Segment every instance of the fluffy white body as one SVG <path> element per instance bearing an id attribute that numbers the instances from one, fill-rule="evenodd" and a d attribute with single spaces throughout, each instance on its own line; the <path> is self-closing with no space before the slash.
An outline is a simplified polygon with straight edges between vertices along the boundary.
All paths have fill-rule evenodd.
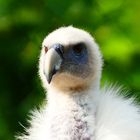
<path id="1" fill-rule="evenodd" d="M 133 100 L 129 99 L 129 100 L 124 99 L 115 95 L 118 91 L 111 89 L 107 91 L 103 90 L 103 93 L 97 92 L 96 96 L 92 96 L 94 92 L 90 91 L 88 95 L 80 97 L 72 97 L 66 96 L 59 94 L 55 91 L 51 93 L 51 95 L 53 102 L 45 106 L 42 110 L 34 112 L 32 117 L 31 126 L 27 131 L 29 135 L 26 135 L 21 138 L 23 140 L 140 140 L 140 120 L 139 109 L 133 104 Z M 78 126 L 82 129 L 77 130 Z M 82 128 L 84 124 L 87 127 Z"/>
<path id="2" fill-rule="evenodd" d="M 135 105 L 133 99 L 126 99 L 120 96 L 120 92 L 119 88 L 114 88 L 106 87 L 100 90 L 100 82 L 101 70 L 102 62 L 100 53 L 96 44 L 92 39 L 90 35 L 78 29 L 72 27 L 62 28 L 55 31 L 51 34 L 44 40 L 43 45 L 53 44 L 58 42 L 64 45 L 70 44 L 71 42 L 75 43 L 79 40 L 85 41 L 89 46 L 93 46 L 95 55 L 96 59 L 94 66 L 96 76 L 91 80 L 90 86 L 84 89 L 71 91 L 67 90 L 66 85 L 70 85 L 73 86 L 72 81 L 77 83 L 80 79 L 68 79 L 70 75 L 67 72 L 64 79 L 63 74 L 62 76 L 63 80 L 58 74 L 58 80 L 57 78 L 57 74 L 54 78 L 54 84 L 48 84 L 48 83 L 44 74 L 44 63 L 47 61 L 44 61 L 45 54 L 42 50 L 40 61 L 40 75 L 43 82 L 43 86 L 47 89 L 47 103 L 43 109 L 38 110 L 34 111 L 30 121 L 31 126 L 26 131 L 28 135 L 23 135 L 18 137 L 18 139 L 23 140 L 140 140 L 140 111 L 137 105 Z M 57 82 L 61 79 L 62 81 L 57 86 L 55 83 L 55 79 Z M 73 34 L 80 34 L 76 36 L 77 37 L 72 38 Z M 62 85 L 65 84 L 64 88 Z"/>

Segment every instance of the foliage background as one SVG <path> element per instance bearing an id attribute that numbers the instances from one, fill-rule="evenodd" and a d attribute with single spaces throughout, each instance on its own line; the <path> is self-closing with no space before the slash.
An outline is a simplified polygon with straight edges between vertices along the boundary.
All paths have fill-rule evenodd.
<path id="1" fill-rule="evenodd" d="M 101 48 L 105 60 L 102 83 L 106 81 L 118 83 L 123 85 L 131 91 L 130 95 L 136 95 L 139 102 L 140 100 L 140 35 L 140 2 L 137 0 L 134 1 L 130 0 L 119 0 L 115 1 L 111 0 L 62 0 L 27 0 L 29 1 L 21 0 L 0 0 L 0 140 L 14 140 L 14 136 L 18 131 L 22 132 L 23 128 L 20 126 L 19 122 L 24 125 L 27 126 L 25 119 L 29 110 L 42 102 L 42 101 L 45 96 L 44 91 L 41 86 L 39 78 L 37 74 L 38 68 L 38 59 L 42 40 L 51 31 L 61 26 L 73 25 L 84 29 L 90 32 L 96 39 Z"/>

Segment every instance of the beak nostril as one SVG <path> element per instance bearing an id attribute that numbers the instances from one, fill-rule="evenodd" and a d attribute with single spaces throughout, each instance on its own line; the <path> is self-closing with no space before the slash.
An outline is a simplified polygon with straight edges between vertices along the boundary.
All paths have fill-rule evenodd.
<path id="1" fill-rule="evenodd" d="M 46 54 L 48 51 L 48 49 L 45 45 L 45 47 L 44 49 Z"/>
<path id="2" fill-rule="evenodd" d="M 53 47 L 60 56 L 63 60 L 64 48 L 61 44 L 55 44 Z"/>

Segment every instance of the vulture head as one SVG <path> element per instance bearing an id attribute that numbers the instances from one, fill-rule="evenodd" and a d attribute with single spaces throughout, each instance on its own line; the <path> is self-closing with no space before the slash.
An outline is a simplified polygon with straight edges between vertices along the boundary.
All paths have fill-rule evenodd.
<path id="1" fill-rule="evenodd" d="M 83 91 L 89 89 L 91 85 L 95 87 L 95 88 L 99 88 L 100 78 L 101 77 L 102 59 L 98 46 L 95 42 L 91 35 L 83 30 L 78 29 L 71 26 L 67 27 L 63 27 L 56 30 L 49 34 L 44 40 L 42 46 L 41 54 L 40 58 L 39 73 L 41 78 L 43 82 L 44 87 L 48 89 L 51 87 L 61 91 L 73 93 Z"/>

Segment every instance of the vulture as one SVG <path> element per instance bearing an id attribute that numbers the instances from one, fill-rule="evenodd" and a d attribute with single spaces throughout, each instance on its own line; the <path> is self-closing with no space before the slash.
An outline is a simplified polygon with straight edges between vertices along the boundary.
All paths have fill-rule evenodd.
<path id="1" fill-rule="evenodd" d="M 94 39 L 89 33 L 81 29 L 76 28 L 72 26 L 58 28 L 48 35 L 43 41 L 42 46 L 39 62 L 39 74 L 44 88 L 46 92 L 46 97 L 47 103 L 42 107 L 38 111 L 37 109 L 32 111 L 31 119 L 29 120 L 30 126 L 29 128 L 25 128 L 25 133 L 18 136 L 17 137 L 18 140 L 140 140 L 140 109 L 133 98 L 127 98 L 123 96 L 121 88 L 114 86 L 110 86 L 106 85 L 101 88 L 100 83 L 103 61 L 99 48 Z"/>

